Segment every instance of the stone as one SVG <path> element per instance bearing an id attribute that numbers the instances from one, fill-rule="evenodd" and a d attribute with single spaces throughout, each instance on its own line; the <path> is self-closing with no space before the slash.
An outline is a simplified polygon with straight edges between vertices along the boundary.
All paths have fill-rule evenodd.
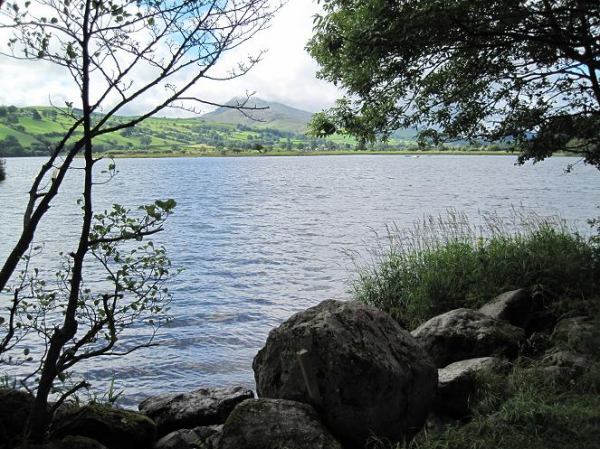
<path id="1" fill-rule="evenodd" d="M 590 364 L 588 358 L 584 355 L 562 350 L 555 350 L 545 355 L 541 360 L 541 366 L 545 368 L 551 368 L 544 371 L 553 374 L 553 376 L 560 380 L 571 380 L 576 379 L 583 375 Z"/>
<path id="2" fill-rule="evenodd" d="M 155 425 L 151 419 L 140 413 L 99 404 L 93 404 L 80 407 L 73 407 L 57 416 L 52 423 L 53 437 L 60 438 L 69 435 L 88 437 L 97 441 L 110 449 L 147 449 L 153 445 L 156 433 Z"/>
<path id="3" fill-rule="evenodd" d="M 551 339 L 554 344 L 575 342 L 578 339 L 585 335 L 593 332 L 595 328 L 594 322 L 591 318 L 584 316 L 580 316 L 576 317 L 565 318 L 559 321 L 554 328 Z"/>
<path id="4" fill-rule="evenodd" d="M 551 305 L 557 298 L 549 292 L 539 289 L 533 291 L 532 296 L 533 309 L 531 317 L 527 325 L 526 331 L 528 335 L 542 332 L 544 333 L 551 332 L 556 323 L 556 317 L 553 309 Z"/>
<path id="5" fill-rule="evenodd" d="M 493 356 L 513 358 L 517 355 L 520 343 L 525 337 L 525 331 L 504 321 L 495 319 L 476 311 L 462 308 L 454 310 L 435 317 L 426 322 L 413 331 L 412 334 L 433 359 L 436 366 L 440 368 L 457 361 L 481 357 Z"/>
<path id="6" fill-rule="evenodd" d="M 6 433 L 6 436 L 11 440 L 20 437 L 23 433 L 34 399 L 32 395 L 24 391 L 9 389 L 0 389 L 0 424 Z M 3 440 L 2 434 L 0 434 L 0 444 Z"/>
<path id="7" fill-rule="evenodd" d="M 140 411 L 151 418 L 156 424 L 159 438 L 174 431 L 182 429 L 192 429 L 196 427 L 223 424 L 235 406 L 239 403 L 254 396 L 251 390 L 241 387 L 228 387 L 224 388 L 202 388 L 188 393 L 176 394 L 164 394 L 149 398 L 143 401 L 139 406 Z"/>
<path id="8" fill-rule="evenodd" d="M 206 449 L 217 449 L 223 426 L 221 425 L 215 425 L 213 426 L 207 426 L 197 427 L 193 429 L 183 429 L 170 433 L 162 438 L 154 445 L 154 449 L 195 449 L 199 448 Z"/>
<path id="9" fill-rule="evenodd" d="M 308 404 L 279 399 L 263 399 L 248 400 L 237 406 L 229 417 L 224 426 L 220 442 L 219 449 L 342 449 L 341 445 L 331 434 L 320 421 L 317 412 Z"/>
<path id="10" fill-rule="evenodd" d="M 492 357 L 483 357 L 455 362 L 443 368 L 438 370 L 438 388 L 434 405 L 434 412 L 438 414 L 444 415 L 456 420 L 461 420 L 471 415 L 473 408 L 477 403 L 477 376 L 482 373 L 506 374 L 510 370 L 510 365 L 507 361 Z"/>
<path id="11" fill-rule="evenodd" d="M 60 443 L 60 447 L 66 449 L 108 449 L 106 446 L 97 441 L 97 440 L 82 436 L 78 436 L 68 435 L 62 439 Z"/>
<path id="12" fill-rule="evenodd" d="M 387 314 L 373 307 L 354 301 L 327 300 L 316 306 L 296 314 L 270 333 L 264 348 L 259 351 L 253 362 L 258 396 L 265 398 L 287 399 L 312 404 L 318 409 L 327 427 L 346 448 L 363 448 L 371 437 L 383 438 L 393 442 L 408 440 L 419 431 L 431 409 L 437 383 L 437 371 L 430 358 L 411 335 Z"/>
<path id="13" fill-rule="evenodd" d="M 51 441 L 41 444 L 36 444 L 28 443 L 22 446 L 18 446 L 16 449 L 110 449 L 93 439 L 81 436 L 67 435 L 59 441 Z"/>
<path id="14" fill-rule="evenodd" d="M 511 324 L 525 329 L 532 318 L 533 308 L 533 303 L 531 295 L 524 289 L 519 289 L 506 292 L 496 297 L 478 309 L 478 311 L 493 318 L 506 321 Z"/>

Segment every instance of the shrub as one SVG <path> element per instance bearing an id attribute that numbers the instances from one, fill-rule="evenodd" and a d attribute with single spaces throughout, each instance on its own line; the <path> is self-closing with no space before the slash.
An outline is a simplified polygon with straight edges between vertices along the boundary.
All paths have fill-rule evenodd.
<path id="1" fill-rule="evenodd" d="M 529 220 L 525 228 L 510 231 L 496 219 L 487 221 L 486 236 L 468 223 L 464 216 L 452 213 L 445 219 L 430 219 L 417 224 L 414 230 L 403 233 L 395 231 L 388 236 L 387 244 L 381 245 L 373 254 L 373 263 L 360 269 L 352 287 L 353 297 L 388 312 L 405 327 L 413 328 L 431 317 L 459 307 L 477 308 L 493 297 L 505 291 L 520 288 L 540 288 L 556 296 L 581 297 L 592 293 L 596 287 L 595 280 L 599 279 L 598 264 L 594 262 L 594 246 L 577 233 L 569 232 L 559 221 Z"/>

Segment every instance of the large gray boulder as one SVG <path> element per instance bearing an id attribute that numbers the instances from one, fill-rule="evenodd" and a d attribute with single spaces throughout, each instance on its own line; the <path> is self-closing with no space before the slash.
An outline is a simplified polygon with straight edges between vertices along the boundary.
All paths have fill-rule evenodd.
<path id="1" fill-rule="evenodd" d="M 532 318 L 533 308 L 533 301 L 531 295 L 524 289 L 509 291 L 497 296 L 482 306 L 478 311 L 493 318 L 506 321 L 511 324 L 525 329 Z"/>
<path id="2" fill-rule="evenodd" d="M 504 321 L 495 319 L 476 311 L 462 308 L 454 310 L 435 317 L 418 327 L 412 334 L 426 351 L 434 360 L 437 367 L 443 367 L 453 362 L 480 357 L 495 356 L 513 358 L 517 355 L 520 342 L 525 338 L 525 331 Z"/>
<path id="3" fill-rule="evenodd" d="M 314 404 L 321 414 L 327 427 L 348 448 L 363 448 L 367 440 L 373 436 L 387 439 L 393 442 L 411 438 L 422 426 L 431 408 L 437 382 L 437 371 L 430 358 L 410 334 L 388 315 L 382 311 L 355 301 L 348 302 L 328 300 L 316 306 L 294 315 L 279 327 L 270 332 L 265 347 L 258 352 L 253 364 L 259 397 L 286 399 Z"/>
<path id="4" fill-rule="evenodd" d="M 444 368 L 438 370 L 438 389 L 434 405 L 434 411 L 439 414 L 459 420 L 471 415 L 473 408 L 478 402 L 478 389 L 480 385 L 478 377 L 483 373 L 506 374 L 510 368 L 508 361 L 493 357 L 483 357 L 474 359 L 465 360 L 452 363 Z"/>
<path id="5" fill-rule="evenodd" d="M 151 418 L 155 422 L 159 438 L 171 432 L 182 429 L 192 429 L 196 427 L 223 424 L 236 405 L 245 400 L 253 397 L 252 391 L 242 387 L 228 387 L 224 388 L 202 388 L 189 393 L 175 394 L 164 394 L 149 398 L 143 401 L 139 406 L 140 411 Z"/>
<path id="6" fill-rule="evenodd" d="M 224 426 L 220 442 L 219 449 L 343 449 L 340 444 L 321 423 L 315 410 L 309 405 L 292 401 L 277 399 L 259 399 L 244 401 L 234 409 Z"/>

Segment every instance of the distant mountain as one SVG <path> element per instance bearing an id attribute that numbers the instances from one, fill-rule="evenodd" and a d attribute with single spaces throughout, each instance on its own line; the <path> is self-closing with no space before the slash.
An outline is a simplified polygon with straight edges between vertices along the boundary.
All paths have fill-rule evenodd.
<path id="1" fill-rule="evenodd" d="M 253 118 L 247 117 L 238 110 L 225 107 L 221 107 L 200 117 L 201 119 L 219 123 L 236 124 L 241 124 L 252 127 L 263 128 L 272 128 L 284 131 L 305 132 L 313 114 L 309 112 L 294 108 L 280 103 L 270 102 L 257 98 L 251 98 L 246 105 L 247 107 L 268 108 L 245 112 Z M 226 103 L 228 105 L 237 105 L 241 100 L 237 99 L 233 99 Z"/>

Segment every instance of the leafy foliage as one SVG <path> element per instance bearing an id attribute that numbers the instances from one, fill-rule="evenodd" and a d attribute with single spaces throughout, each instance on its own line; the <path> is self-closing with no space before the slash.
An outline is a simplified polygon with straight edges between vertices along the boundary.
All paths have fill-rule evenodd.
<path id="1" fill-rule="evenodd" d="M 315 19 L 315 34 L 307 48 L 321 66 L 320 76 L 347 90 L 347 97 L 338 101 L 333 109 L 314 116 L 313 131 L 320 136 L 340 130 L 367 141 L 387 136 L 392 129 L 418 127 L 422 140 L 435 142 L 456 139 L 481 139 L 493 141 L 510 141 L 520 152 L 520 160 L 541 160 L 559 150 L 583 155 L 587 162 L 600 168 L 600 41 L 600 2 L 570 0 L 498 1 L 476 0 L 408 0 L 393 2 L 382 0 L 331 0 L 321 2 L 325 13 Z"/>
<path id="2" fill-rule="evenodd" d="M 456 221 L 447 221 L 441 234 L 432 234 L 422 226 L 407 243 L 405 233 L 392 234 L 388 244 L 374 253 L 375 264 L 363 267 L 353 285 L 353 295 L 358 299 L 388 312 L 407 328 L 414 328 L 433 316 L 461 307 L 477 308 L 498 294 L 518 288 L 541 289 L 553 296 L 565 296 L 580 297 L 592 294 L 598 287 L 597 281 L 600 277 L 600 261 L 596 259 L 594 246 L 578 235 L 544 222 L 525 232 L 508 233 L 495 228 L 488 237 L 480 236 L 468 227 L 455 228 Z"/>
<path id="3" fill-rule="evenodd" d="M 123 355 L 152 344 L 152 331 L 144 342 L 122 343 L 119 337 L 128 327 L 142 323 L 157 326 L 166 314 L 169 296 L 160 285 L 171 276 L 170 262 L 164 249 L 144 239 L 160 231 L 175 206 L 174 200 L 159 201 L 143 207 L 138 218 L 125 208 L 116 204 L 112 210 L 99 213 L 94 210 L 94 187 L 98 181 L 94 146 L 100 137 L 132 128 L 167 107 L 177 107 L 193 111 L 198 104 L 215 104 L 197 97 L 191 88 L 206 77 L 228 80 L 244 75 L 260 58 L 260 54 L 239 62 L 224 76 L 210 76 L 218 60 L 227 52 L 237 47 L 265 28 L 277 8 L 267 0 L 186 0 L 179 2 L 124 0 L 13 0 L 0 10 L 0 29 L 8 29 L 13 34 L 9 40 L 10 57 L 34 61 L 43 60 L 68 73 L 76 95 L 55 113 L 70 118 L 58 141 L 49 141 L 46 149 L 48 158 L 33 181 L 23 216 L 22 233 L 0 270 L 0 290 L 5 314 L 0 321 L 0 352 L 4 362 L 13 363 L 20 344 L 35 336 L 43 340 L 41 354 L 33 354 L 27 347 L 20 362 L 36 364 L 30 375 L 21 380 L 21 385 L 33 391 L 35 398 L 24 435 L 34 442 L 43 442 L 49 423 L 49 398 L 58 392 L 57 400 L 50 408 L 52 413 L 69 397 L 88 385 L 85 380 L 72 378 L 72 367 L 93 357 Z M 34 267 L 34 255 L 43 248 L 32 247 L 40 221 L 44 218 L 66 177 L 73 173 L 73 162 L 80 155 L 82 166 L 81 228 L 72 249 L 59 254 L 60 268 L 51 282 L 43 271 Z M 104 281 L 87 278 L 91 258 L 101 265 L 106 273 Z M 135 103 L 144 110 L 140 115 L 116 121 L 115 116 Z M 1 112 L 11 124 L 19 123 L 18 108 L 11 106 Z M 44 117 L 37 111 L 32 115 L 31 126 L 40 127 Z M 108 164 L 108 177 L 114 176 L 114 164 Z"/>

